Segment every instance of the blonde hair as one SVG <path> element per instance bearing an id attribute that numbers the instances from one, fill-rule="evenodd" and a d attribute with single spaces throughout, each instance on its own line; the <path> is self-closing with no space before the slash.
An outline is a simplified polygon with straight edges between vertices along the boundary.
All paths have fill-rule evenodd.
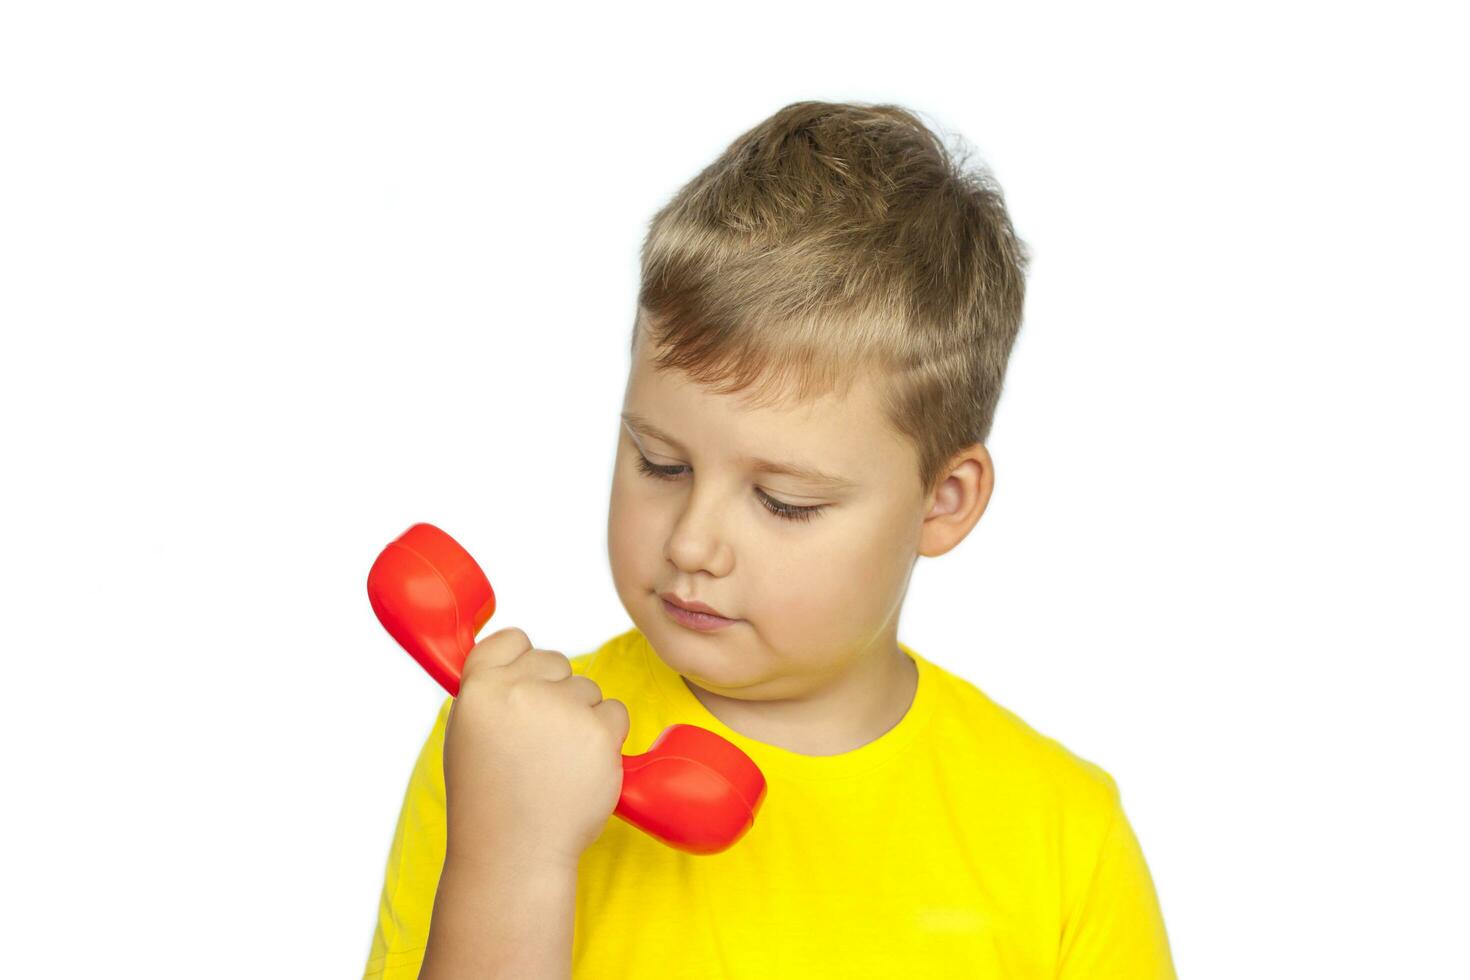
<path id="1" fill-rule="evenodd" d="M 914 114 L 900 106 L 803 101 L 790 104 L 742 135 L 654 215 L 641 250 L 641 280 L 632 349 L 646 326 L 658 369 L 674 368 L 719 393 L 741 392 L 755 406 L 845 392 L 858 377 L 872 377 L 886 417 L 917 448 L 919 484 L 926 495 L 934 490 L 956 452 L 989 436 L 1011 348 L 1020 329 L 1028 251 L 1011 226 L 1001 191 L 983 167 L 970 172 Z"/>

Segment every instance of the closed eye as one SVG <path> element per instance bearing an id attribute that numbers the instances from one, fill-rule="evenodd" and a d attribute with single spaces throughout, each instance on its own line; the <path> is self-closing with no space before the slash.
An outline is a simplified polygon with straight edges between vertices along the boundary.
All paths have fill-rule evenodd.
<path id="1" fill-rule="evenodd" d="M 801 506 L 788 504 L 774 498 L 757 488 L 757 494 L 766 509 L 779 518 L 790 521 L 808 521 L 826 509 L 827 505 Z M 640 453 L 636 453 L 639 469 L 645 474 L 656 479 L 665 480 L 676 480 L 688 467 L 683 466 L 666 467 L 653 464 Z"/>

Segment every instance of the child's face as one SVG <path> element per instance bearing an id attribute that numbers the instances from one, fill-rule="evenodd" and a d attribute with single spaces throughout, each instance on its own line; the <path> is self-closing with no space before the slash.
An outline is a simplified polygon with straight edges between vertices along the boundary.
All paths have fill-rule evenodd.
<path id="1" fill-rule="evenodd" d="M 868 387 L 859 381 L 841 402 L 833 396 L 799 407 L 748 409 L 737 395 L 717 395 L 677 374 L 654 371 L 640 336 L 625 394 L 609 509 L 608 546 L 615 587 L 632 620 L 667 664 L 703 689 L 724 697 L 755 701 L 797 698 L 828 688 L 855 666 L 869 673 L 895 656 L 898 612 L 918 553 L 927 502 L 919 493 L 916 450 L 885 423 Z M 660 593 L 705 603 L 736 622 L 716 632 L 699 632 L 671 619 Z M 791 475 L 760 472 L 749 457 L 809 467 L 850 482 L 845 488 L 825 487 Z M 806 520 L 781 517 L 768 508 L 821 507 Z M 670 476 L 648 475 L 640 470 L 640 453 L 652 466 L 673 468 Z M 667 436 L 625 421 L 631 414 Z"/>

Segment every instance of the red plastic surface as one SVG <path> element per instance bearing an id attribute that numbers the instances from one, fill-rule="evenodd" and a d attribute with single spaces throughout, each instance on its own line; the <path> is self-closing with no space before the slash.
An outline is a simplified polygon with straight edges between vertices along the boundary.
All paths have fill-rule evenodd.
<path id="1" fill-rule="evenodd" d="M 766 781 L 755 763 L 737 746 L 715 733 L 697 726 L 677 723 L 666 728 L 643 755 L 623 756 L 623 789 L 614 815 L 673 847 L 694 854 L 718 853 L 737 842 L 751 827 L 766 793 Z M 367 584 L 371 607 L 389 633 L 452 696 L 457 696 L 464 662 L 495 609 L 495 595 L 482 569 L 452 537 L 429 523 L 415 524 L 386 547 L 371 567 Z"/>

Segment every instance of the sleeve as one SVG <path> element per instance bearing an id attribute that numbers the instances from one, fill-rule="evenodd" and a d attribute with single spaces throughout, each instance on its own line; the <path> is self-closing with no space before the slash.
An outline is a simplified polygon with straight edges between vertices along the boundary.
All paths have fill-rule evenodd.
<path id="1" fill-rule="evenodd" d="M 1111 776 L 1105 776 L 1109 803 L 1101 845 L 1083 883 L 1075 906 L 1063 922 L 1058 975 L 1059 980 L 1178 980 L 1155 887 L 1138 841 L 1122 807 L 1118 789 Z"/>
<path id="2" fill-rule="evenodd" d="M 362 980 L 416 980 L 426 951 L 431 914 L 445 857 L 447 835 L 443 762 L 444 733 L 453 699 L 446 697 L 410 775 L 387 861 L 375 929 Z"/>

